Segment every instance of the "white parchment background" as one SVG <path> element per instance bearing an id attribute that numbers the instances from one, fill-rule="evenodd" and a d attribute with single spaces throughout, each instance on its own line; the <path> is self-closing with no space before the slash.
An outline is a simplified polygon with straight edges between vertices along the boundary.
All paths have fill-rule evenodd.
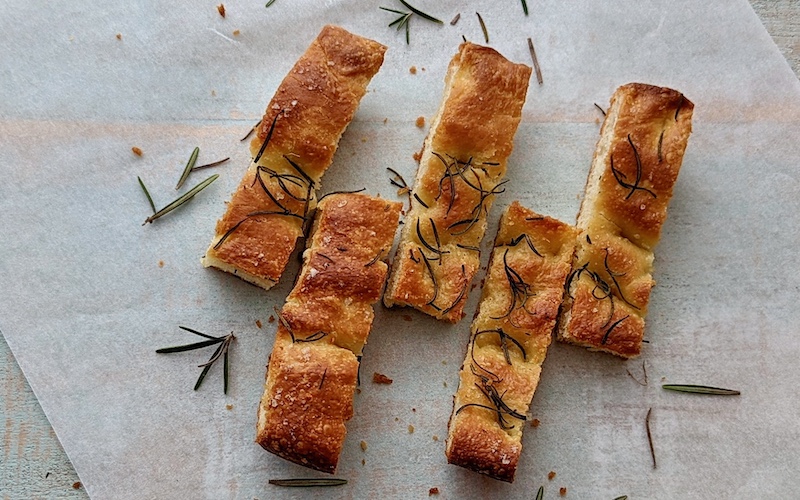
<path id="1" fill-rule="evenodd" d="M 426 133 L 413 125 L 417 116 L 431 117 L 440 101 L 444 71 L 462 36 L 477 42 L 483 39 L 474 12 L 482 12 L 494 47 L 512 60 L 529 63 L 526 37 L 533 37 L 544 74 L 544 86 L 532 81 L 508 172 L 511 182 L 492 212 L 490 234 L 502 208 L 516 198 L 543 213 L 574 221 L 599 127 L 596 103 L 605 106 L 615 87 L 635 80 L 678 88 L 696 103 L 694 129 L 660 245 L 644 353 L 650 383 L 640 387 L 625 372 L 641 376 L 641 361 L 627 362 L 560 344 L 551 348 L 531 412 L 542 425 L 527 429 L 516 483 L 502 484 L 445 463 L 443 440 L 468 336 L 468 320 L 453 327 L 409 311 L 379 310 L 363 363 L 364 380 L 337 473 L 351 483 L 323 493 L 332 498 L 427 498 L 429 487 L 438 487 L 442 498 L 492 497 L 531 498 L 543 483 L 550 499 L 565 485 L 569 498 L 792 498 L 800 481 L 798 297 L 800 85 L 745 1 L 528 1 L 531 13 L 525 18 L 519 1 L 416 1 L 415 5 L 445 20 L 443 27 L 412 18 L 411 44 L 386 26 L 394 17 L 377 6 L 402 7 L 394 1 L 328 1 L 226 2 L 227 18 L 220 17 L 213 2 L 2 1 L 0 21 L 0 328 L 87 489 L 93 498 L 287 498 L 308 493 L 267 486 L 267 479 L 318 475 L 268 454 L 253 443 L 255 415 L 275 328 L 266 319 L 283 301 L 298 267 L 295 261 L 280 286 L 266 292 L 198 264 L 215 224 L 250 159 L 239 138 L 256 122 L 281 79 L 325 23 L 333 23 L 390 45 L 383 68 L 373 81 L 325 179 L 324 190 L 360 188 L 394 198 L 385 169 L 392 166 L 411 180 L 416 167 L 411 157 Z M 187 206 L 148 227 L 140 227 L 149 210 L 135 178 L 142 175 L 160 207 L 176 196 L 173 187 L 193 146 L 201 147 L 201 163 L 231 156 L 218 181 Z M 214 366 L 200 391 L 190 390 L 209 351 L 156 356 L 155 348 L 194 341 L 178 324 L 215 334 L 236 333 L 229 395 L 222 396 L 221 366 Z M 741 389 L 739 398 L 709 398 L 663 392 L 663 382 L 709 384 Z M 658 470 L 651 467 L 643 418 L 650 407 Z M 375 370 L 395 379 L 389 387 L 367 382 Z M 145 150 L 142 159 L 130 154 L 132 145 Z M 446 23 L 459 11 L 462 19 L 455 27 Z M 208 175 L 193 174 L 190 186 Z M 474 311 L 477 289 L 467 310 Z"/>

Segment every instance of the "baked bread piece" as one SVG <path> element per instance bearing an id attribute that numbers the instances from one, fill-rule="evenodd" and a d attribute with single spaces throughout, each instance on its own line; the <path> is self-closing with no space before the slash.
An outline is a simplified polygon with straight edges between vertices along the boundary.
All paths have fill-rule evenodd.
<path id="1" fill-rule="evenodd" d="M 633 83 L 620 87 L 613 95 L 596 149 L 577 223 L 580 230 L 568 291 L 559 325 L 558 339 L 627 358 L 637 356 L 640 352 L 650 292 L 655 283 L 652 277 L 653 249 L 658 241 L 691 130 L 693 104 L 678 91 L 644 84 Z"/>
<path id="2" fill-rule="evenodd" d="M 411 306 L 437 318 L 455 323 L 462 318 L 470 284 L 480 264 L 480 244 L 485 232 L 487 215 L 496 194 L 503 192 L 502 181 L 506 171 L 506 161 L 512 150 L 513 138 L 520 120 L 531 71 L 527 66 L 510 62 L 493 49 L 464 42 L 450 64 L 445 80 L 444 97 L 425 141 L 412 193 L 412 201 L 395 257 L 389 284 L 384 299 L 385 305 Z"/>
<path id="3" fill-rule="evenodd" d="M 318 205 L 309 245 L 303 254 L 304 264 L 298 279 L 279 315 L 279 325 L 267 372 L 265 391 L 259 406 L 256 442 L 269 451 L 290 461 L 331 474 L 335 471 L 346 433 L 345 422 L 352 417 L 353 394 L 356 387 L 360 355 L 368 337 L 374 315 L 372 304 L 378 301 L 388 273 L 386 259 L 397 227 L 402 204 L 358 194 L 335 194 L 323 198 Z"/>
<path id="4" fill-rule="evenodd" d="M 541 369 L 552 335 L 563 296 L 565 281 L 570 271 L 577 229 L 549 217 L 542 217 L 514 202 L 502 217 L 477 315 L 471 327 L 471 339 L 466 358 L 460 373 L 460 384 L 454 399 L 454 412 L 450 420 L 446 452 L 448 462 L 509 482 L 513 481 L 522 446 L 521 441 L 525 418 L 539 380 Z"/>
<path id="5" fill-rule="evenodd" d="M 340 137 L 351 120 L 370 80 L 381 66 L 386 47 L 376 42 L 352 34 L 341 28 L 329 25 L 324 27 L 318 36 L 284 79 L 269 104 L 250 147 L 254 159 L 228 205 L 226 213 L 217 223 L 215 236 L 202 261 L 204 267 L 216 267 L 266 289 L 277 283 L 295 247 L 297 239 L 303 235 L 304 224 L 316 203 L 316 194 L 322 175 L 331 163 Z"/>

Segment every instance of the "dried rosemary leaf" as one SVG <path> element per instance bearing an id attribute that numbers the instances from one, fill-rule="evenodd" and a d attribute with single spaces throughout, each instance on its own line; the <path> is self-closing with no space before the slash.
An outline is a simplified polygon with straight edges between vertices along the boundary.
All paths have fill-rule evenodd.
<path id="1" fill-rule="evenodd" d="M 688 393 L 707 395 L 719 395 L 728 396 L 741 395 L 740 391 L 700 385 L 672 384 L 665 384 L 661 387 L 666 390 Z"/>
<path id="2" fill-rule="evenodd" d="M 347 484 L 347 480 L 343 479 L 323 478 L 298 478 L 296 479 L 271 479 L 267 482 L 272 485 L 287 487 L 323 487 L 338 486 Z"/>

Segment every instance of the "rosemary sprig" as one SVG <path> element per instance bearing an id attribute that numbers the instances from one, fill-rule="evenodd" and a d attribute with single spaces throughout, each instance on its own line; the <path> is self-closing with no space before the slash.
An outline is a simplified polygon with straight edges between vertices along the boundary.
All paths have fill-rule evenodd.
<path id="1" fill-rule="evenodd" d="M 393 174 L 393 178 L 390 178 L 390 184 L 398 188 L 398 195 L 404 194 L 408 195 L 409 199 L 409 204 L 410 206 L 411 189 L 403 177 L 395 170 L 387 166 L 387 170 Z"/>
<path id="2" fill-rule="evenodd" d="M 415 8 L 403 0 L 399 0 L 401 4 L 402 4 L 412 12 L 404 12 L 399 10 L 383 7 L 378 7 L 382 10 L 398 14 L 401 15 L 387 26 L 391 27 L 396 26 L 396 31 L 405 28 L 406 43 L 410 45 L 410 18 L 415 14 L 422 18 L 439 24 L 443 24 L 442 21 Z"/>
<path id="3" fill-rule="evenodd" d="M 605 345 L 612 331 L 620 324 L 629 318 L 629 315 L 626 315 L 609 326 L 601 340 L 601 345 Z"/>
<path id="4" fill-rule="evenodd" d="M 529 235 L 525 233 L 523 233 L 516 238 L 512 239 L 508 246 L 512 247 L 517 245 L 524 240 L 533 253 L 539 257 L 543 257 L 535 247 Z"/>
<path id="5" fill-rule="evenodd" d="M 419 203 L 424 207 L 426 208 L 430 208 L 418 195 L 417 193 L 414 193 L 413 196 L 417 201 Z"/>
<path id="6" fill-rule="evenodd" d="M 438 260 L 441 265 L 441 259 L 443 254 L 450 253 L 449 251 L 443 251 L 441 248 L 441 244 L 437 228 L 432 218 L 429 218 L 436 245 L 436 247 L 432 246 L 424 237 L 420 228 L 420 219 L 417 219 L 416 228 L 416 233 L 421 244 L 430 251 L 436 254 L 436 257 L 430 260 Z"/>
<path id="7" fill-rule="evenodd" d="M 174 190 L 178 190 L 185 182 L 194 167 L 198 157 L 199 153 L 199 147 L 195 147 L 179 180 Z"/>
<path id="8" fill-rule="evenodd" d="M 422 248 L 418 248 L 432 282 L 433 288 L 433 295 L 426 305 L 429 305 L 438 311 L 442 310 L 437 306 L 435 304 L 435 302 L 438 297 L 439 289 L 439 285 L 429 260 L 423 251 Z"/>
<path id="9" fill-rule="evenodd" d="M 504 269 L 511 293 L 511 301 L 508 309 L 503 315 L 496 317 L 490 319 L 501 319 L 510 317 L 514 310 L 520 308 L 530 315 L 534 315 L 534 312 L 527 310 L 526 305 L 528 300 L 537 294 L 532 290 L 532 286 L 524 281 L 520 274 L 509 265 L 507 260 L 508 248 L 503 253 L 503 261 Z M 511 322 L 512 326 L 520 327 L 512 322 Z"/>
<path id="10" fill-rule="evenodd" d="M 305 338 L 296 338 L 291 330 L 289 332 L 291 336 L 294 343 L 308 343 L 318 341 L 324 338 L 330 334 L 328 332 L 320 331 L 314 333 Z"/>
<path id="11" fill-rule="evenodd" d="M 533 65 L 539 86 L 543 84 L 543 80 L 541 71 L 538 60 L 532 40 L 529 36 L 527 39 L 530 54 L 531 54 Z"/>
<path id="12" fill-rule="evenodd" d="M 653 198 L 657 198 L 657 195 L 652 191 L 639 185 L 642 175 L 642 166 L 640 157 L 637 149 L 633 143 L 633 142 L 629 133 L 627 139 L 632 149 L 636 163 L 636 173 L 635 182 L 632 184 L 626 182 L 627 176 L 622 172 L 614 168 L 613 155 L 610 156 L 610 168 L 615 179 L 623 188 L 630 189 L 630 192 L 626 195 L 625 200 L 627 200 L 633 195 L 635 191 L 640 190 L 644 191 L 650 194 Z"/>
<path id="13" fill-rule="evenodd" d="M 460 18 L 460 13 L 457 13 L 455 17 L 450 21 L 450 25 L 452 26 L 456 25 Z"/>
<path id="14" fill-rule="evenodd" d="M 383 255 L 385 250 L 386 249 L 382 248 L 378 251 L 377 255 L 366 264 L 365 263 L 364 267 L 369 267 L 373 265 L 379 261 Z"/>
<path id="15" fill-rule="evenodd" d="M 622 496 L 617 497 L 613 500 L 628 500 L 628 496 L 626 495 L 622 495 Z"/>
<path id="16" fill-rule="evenodd" d="M 318 386 L 318 390 L 321 390 L 325 381 L 326 376 L 327 372 L 327 367 L 326 367 L 321 377 L 320 382 Z"/>
<path id="17" fill-rule="evenodd" d="M 463 410 L 468 407 L 477 407 L 490 410 L 496 413 L 499 426 L 505 430 L 511 429 L 515 426 L 509 424 L 505 417 L 508 416 L 524 421 L 528 418 L 507 405 L 503 399 L 504 393 L 500 394 L 493 384 L 493 381 L 480 375 L 481 384 L 475 383 L 475 385 L 486 398 L 492 403 L 493 407 L 476 403 L 471 403 L 463 405 L 454 413 L 457 415 Z"/>
<path id="18" fill-rule="evenodd" d="M 176 209 L 191 200 L 194 196 L 214 182 L 219 176 L 219 174 L 214 174 L 198 184 L 189 191 L 172 202 L 146 219 L 142 225 L 150 223 L 159 218 Z"/>
<path id="19" fill-rule="evenodd" d="M 265 4 L 265 8 L 268 8 L 274 4 L 276 0 L 270 0 Z"/>
<path id="20" fill-rule="evenodd" d="M 216 243 L 213 248 L 216 250 L 245 222 L 253 217 L 270 215 L 294 217 L 304 220 L 302 216 L 286 211 L 256 211 L 248 214 L 228 230 L 226 232 Z"/>
<path id="21" fill-rule="evenodd" d="M 154 214 L 156 213 L 156 209 L 154 203 L 150 194 L 148 190 L 142 180 L 139 176 L 137 176 L 138 182 L 145 195 Z"/>
<path id="22" fill-rule="evenodd" d="M 626 299 L 618 282 L 616 278 L 619 277 L 625 276 L 626 273 L 616 273 L 612 271 L 609 265 L 608 260 L 609 256 L 609 252 L 608 248 L 605 249 L 604 266 L 606 271 L 611 279 L 613 283 L 617 288 L 619 296 L 623 301 L 631 307 L 636 310 L 640 310 L 640 308 L 632 303 Z"/>
<path id="23" fill-rule="evenodd" d="M 673 384 L 663 384 L 662 389 L 680 392 L 707 395 L 734 396 L 741 394 L 740 391 L 701 385 Z"/>
<path id="24" fill-rule="evenodd" d="M 678 119 L 678 115 L 683 105 L 685 100 L 685 96 L 682 94 L 678 105 L 675 112 L 674 119 L 676 122 Z"/>
<path id="25" fill-rule="evenodd" d="M 660 134 L 657 149 L 657 155 L 659 163 L 663 162 L 662 149 L 663 139 L 665 131 L 663 128 Z"/>
<path id="26" fill-rule="evenodd" d="M 540 486 L 537 492 L 535 500 L 543 500 L 544 494 L 544 487 L 542 486 Z M 523 6 L 524 4 L 524 0 L 523 1 Z M 527 12 L 526 10 L 526 14 L 527 16 Z"/>
<path id="27" fill-rule="evenodd" d="M 527 360 L 527 355 L 525 350 L 521 343 L 511 336 L 506 333 L 501 329 L 489 329 L 476 332 L 473 338 L 473 342 L 475 342 L 478 336 L 484 334 L 494 333 L 498 334 L 500 341 L 500 345 L 505 359 L 508 365 L 513 365 L 510 358 L 508 342 L 510 340 L 520 351 L 523 357 L 523 360 Z"/>
<path id="28" fill-rule="evenodd" d="M 480 13 L 476 12 L 477 17 L 484 36 L 485 41 L 488 45 L 489 41 L 489 35 L 484 21 Z"/>
<path id="29" fill-rule="evenodd" d="M 212 168 L 222 164 L 230 160 L 230 157 L 225 157 L 227 158 L 210 163 L 198 166 L 193 167 L 191 171 L 195 171 L 203 169 Z"/>
<path id="30" fill-rule="evenodd" d="M 266 137 L 253 161 L 256 163 L 259 161 L 270 141 L 274 131 L 278 118 L 283 114 L 283 110 L 280 110 L 275 116 L 271 124 Z"/>
<path id="31" fill-rule="evenodd" d="M 320 198 L 319 198 L 318 202 L 322 202 L 321 201 L 329 196 L 343 194 L 354 194 L 362 192 L 366 190 L 366 188 L 360 188 L 362 189 L 352 190 L 346 190 L 334 191 L 327 193 Z"/>
<path id="32" fill-rule="evenodd" d="M 299 478 L 295 479 L 271 479 L 267 482 L 272 485 L 286 487 L 327 487 L 344 485 L 348 482 L 346 479 L 324 478 Z M 276 0 L 271 0 L 270 4 L 275 1 Z"/>
<path id="33" fill-rule="evenodd" d="M 606 111 L 600 106 L 596 103 L 594 103 L 594 106 L 601 112 L 604 117 L 606 116 Z"/>
<path id="34" fill-rule="evenodd" d="M 472 246 L 460 244 L 461 243 L 456 243 L 457 247 L 472 251 L 474 251 L 480 253 L 480 248 L 476 246 Z"/>
<path id="35" fill-rule="evenodd" d="M 249 138 L 252 134 L 262 122 L 262 120 L 259 120 L 248 132 L 245 136 L 240 139 L 240 142 L 242 142 Z"/>
<path id="36" fill-rule="evenodd" d="M 425 19 L 439 24 L 443 24 L 443 21 L 438 19 L 415 8 L 404 0 L 399 0 L 401 4 L 402 4 L 412 12 Z M 677 117 L 677 112 L 676 115 Z"/>
<path id="37" fill-rule="evenodd" d="M 652 438 L 650 426 L 650 419 L 652 408 L 649 408 L 645 420 L 645 424 L 648 441 L 652 460 L 653 469 L 657 469 L 656 458 Z"/>
<path id="38" fill-rule="evenodd" d="M 228 355 L 230 344 L 236 338 L 231 332 L 229 335 L 214 337 L 186 327 L 178 326 L 183 330 L 205 338 L 209 340 L 189 344 L 157 349 L 156 353 L 164 354 L 182 352 L 204 348 L 214 345 L 218 346 L 208 361 L 198 366 L 203 368 L 194 387 L 195 392 L 200 387 L 211 367 L 221 356 L 224 360 L 223 381 L 224 394 L 227 394 L 229 375 L 229 360 Z"/>

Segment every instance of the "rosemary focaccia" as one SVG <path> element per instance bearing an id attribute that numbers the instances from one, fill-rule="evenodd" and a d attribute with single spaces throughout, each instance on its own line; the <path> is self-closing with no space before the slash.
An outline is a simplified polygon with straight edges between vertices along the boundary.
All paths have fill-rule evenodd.
<path id="1" fill-rule="evenodd" d="M 629 358 L 640 354 L 650 293 L 655 283 L 652 276 L 654 248 L 658 241 L 691 130 L 693 104 L 678 91 L 649 85 L 633 83 L 619 88 L 612 97 L 592 163 L 577 223 L 580 233 L 558 333 L 559 340 Z"/>
<path id="2" fill-rule="evenodd" d="M 384 299 L 385 305 L 411 306 L 437 318 L 455 323 L 462 318 L 470 284 L 480 264 L 480 244 L 485 232 L 487 216 L 495 195 L 502 192 L 507 159 L 512 150 L 514 137 L 525 101 L 531 69 L 525 65 L 512 63 L 493 49 L 464 42 L 450 63 L 445 80 L 444 97 L 425 141 L 412 193 L 412 201 L 392 267 L 391 276 Z"/>
<path id="3" fill-rule="evenodd" d="M 281 83 L 257 128 L 258 133 L 250 143 L 253 160 L 231 200 L 224 215 L 216 224 L 216 234 L 202 261 L 204 267 L 217 267 L 267 290 L 277 283 L 316 203 L 316 194 L 321 177 L 332 161 L 339 139 L 352 118 L 369 82 L 381 66 L 386 47 L 376 42 L 352 34 L 341 28 L 329 25 L 325 27 Z"/>
<path id="4" fill-rule="evenodd" d="M 472 324 L 470 344 L 460 375 L 460 384 L 454 399 L 454 411 L 450 420 L 446 451 L 448 462 L 509 482 L 513 481 L 522 447 L 521 439 L 527 413 L 540 377 L 541 369 L 555 326 L 574 249 L 577 232 L 572 226 L 548 217 L 542 217 L 514 202 L 506 211 L 501 220 L 477 315 Z"/>
<path id="5" fill-rule="evenodd" d="M 269 362 L 264 393 L 259 407 L 256 442 L 269 451 L 285 459 L 329 474 L 335 471 L 346 433 L 345 424 L 353 415 L 353 396 L 357 382 L 359 358 L 368 336 L 374 316 L 373 304 L 378 301 L 388 273 L 387 258 L 398 224 L 402 204 L 358 194 L 334 194 L 320 199 L 309 244 L 303 255 L 303 267 L 296 283 L 280 313 L 275 343 Z"/>

